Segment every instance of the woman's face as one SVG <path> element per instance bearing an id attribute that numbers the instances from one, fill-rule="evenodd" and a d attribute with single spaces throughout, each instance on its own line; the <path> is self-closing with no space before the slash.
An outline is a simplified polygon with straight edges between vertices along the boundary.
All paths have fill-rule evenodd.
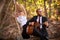
<path id="1" fill-rule="evenodd" d="M 20 15 L 24 15 L 24 12 L 20 12 Z"/>

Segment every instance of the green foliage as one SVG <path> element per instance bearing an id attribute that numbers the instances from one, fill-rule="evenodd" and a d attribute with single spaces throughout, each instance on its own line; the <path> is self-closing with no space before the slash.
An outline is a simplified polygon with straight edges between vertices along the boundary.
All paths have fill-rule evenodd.
<path id="1" fill-rule="evenodd" d="M 27 11 L 30 11 L 30 15 L 32 13 L 33 15 L 33 11 L 34 13 L 36 9 L 39 8 L 40 8 L 41 4 L 42 6 L 44 1 L 42 0 L 24 0 L 26 1 L 22 0 L 18 0 L 19 3 L 23 3 L 25 6 Z"/>
<path id="2" fill-rule="evenodd" d="M 39 8 L 44 9 L 44 5 L 45 7 L 46 6 L 47 11 L 48 15 L 49 16 L 53 15 L 50 13 L 53 13 L 52 10 L 53 12 L 56 7 L 57 9 L 57 1 L 55 0 L 50 0 L 52 1 L 47 0 L 18 0 L 18 1 L 20 4 L 24 4 L 26 9 L 28 13 L 28 15 L 32 16 L 31 15 L 33 16 L 36 15 L 36 12 L 35 12 L 37 8 Z M 45 5 L 44 4 L 44 1 L 45 1 Z M 51 3 L 51 7 L 50 6 Z M 50 10 L 51 9 L 51 12 Z"/>

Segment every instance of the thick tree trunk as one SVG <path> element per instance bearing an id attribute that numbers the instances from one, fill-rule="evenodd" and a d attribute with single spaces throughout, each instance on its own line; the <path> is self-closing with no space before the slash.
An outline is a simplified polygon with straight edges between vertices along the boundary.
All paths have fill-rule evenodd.
<path id="1" fill-rule="evenodd" d="M 14 9 L 13 11 L 14 7 L 14 3 L 13 0 L 1 0 L 0 7 L 0 38 L 4 39 L 15 38 L 20 35 L 20 29 L 17 22 L 16 23 L 16 18 L 12 15 L 14 15 Z M 13 9 L 12 10 L 12 8 L 13 8 Z"/>

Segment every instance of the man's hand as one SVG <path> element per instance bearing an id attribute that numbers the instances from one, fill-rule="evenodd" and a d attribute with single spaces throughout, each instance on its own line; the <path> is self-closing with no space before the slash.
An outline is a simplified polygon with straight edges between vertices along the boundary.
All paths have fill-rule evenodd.
<path id="1" fill-rule="evenodd" d="M 29 22 L 29 25 L 34 25 L 34 22 Z"/>
<path id="2" fill-rule="evenodd" d="M 48 28 L 48 21 L 47 21 L 42 24 L 45 24 Z"/>
<path id="3" fill-rule="evenodd" d="M 35 26 L 38 27 L 41 25 L 37 22 L 35 22 Z"/>

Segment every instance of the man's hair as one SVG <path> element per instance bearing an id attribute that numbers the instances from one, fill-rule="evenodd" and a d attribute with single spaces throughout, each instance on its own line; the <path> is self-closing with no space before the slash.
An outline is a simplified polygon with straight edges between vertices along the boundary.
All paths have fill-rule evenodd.
<path id="1" fill-rule="evenodd" d="M 41 11 L 39 12 L 43 11 L 41 9 L 37 9 L 36 12 Z"/>

